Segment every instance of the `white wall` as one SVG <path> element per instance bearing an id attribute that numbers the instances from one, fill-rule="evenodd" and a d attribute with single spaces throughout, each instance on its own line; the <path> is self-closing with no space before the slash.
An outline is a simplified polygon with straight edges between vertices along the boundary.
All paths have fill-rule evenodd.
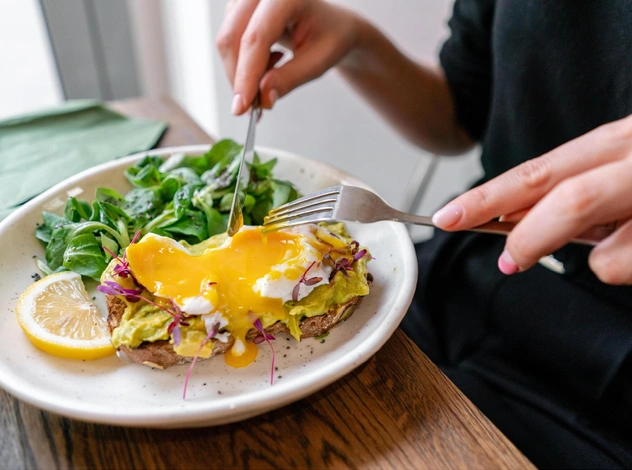
<path id="1" fill-rule="evenodd" d="M 37 0 L 0 0 L 0 119 L 60 103 L 63 98 L 42 13 Z"/>

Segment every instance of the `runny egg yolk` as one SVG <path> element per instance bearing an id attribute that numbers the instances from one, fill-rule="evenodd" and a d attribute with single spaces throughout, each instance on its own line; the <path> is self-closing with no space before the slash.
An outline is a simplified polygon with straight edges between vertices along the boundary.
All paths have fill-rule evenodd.
<path id="1" fill-rule="evenodd" d="M 236 339 L 236 344 L 226 356 L 227 363 L 236 367 L 243 367 L 256 358 L 256 346 L 243 338 L 256 319 L 266 315 L 275 320 L 287 320 L 282 298 L 263 297 L 253 288 L 257 280 L 271 273 L 272 278 L 284 275 L 286 279 L 298 281 L 305 270 L 303 266 L 305 261 L 304 244 L 306 237 L 302 234 L 284 231 L 268 233 L 264 244 L 260 228 L 249 228 L 241 230 L 228 242 L 219 247 L 209 249 L 198 255 L 193 255 L 181 245 L 170 239 L 154 235 L 147 236 L 127 248 L 127 257 L 132 271 L 138 282 L 159 297 L 170 298 L 181 307 L 192 301 L 198 306 L 201 296 L 209 311 L 219 311 L 229 321 L 226 329 L 232 332 Z M 315 237 L 309 237 L 309 242 L 322 255 L 330 248 Z M 284 264 L 284 273 L 271 269 Z"/>
<path id="2" fill-rule="evenodd" d="M 228 365 L 237 368 L 239 368 L 247 366 L 256 359 L 258 352 L 257 346 L 251 340 L 247 340 L 240 338 L 236 338 L 236 342 L 231 349 L 230 349 L 224 354 L 225 361 Z"/>

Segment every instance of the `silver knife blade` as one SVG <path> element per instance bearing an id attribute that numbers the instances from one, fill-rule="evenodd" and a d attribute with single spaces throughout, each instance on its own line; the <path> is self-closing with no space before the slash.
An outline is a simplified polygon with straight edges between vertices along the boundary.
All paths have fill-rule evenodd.
<path id="1" fill-rule="evenodd" d="M 250 178 L 249 172 L 245 163 L 246 159 L 252 161 L 254 154 L 254 146 L 256 125 L 261 113 L 259 95 L 257 94 L 252 104 L 251 112 L 246 139 L 241 156 L 236 185 L 230 212 L 227 230 L 228 237 L 233 237 L 243 225 L 243 206 L 247 188 Z"/>

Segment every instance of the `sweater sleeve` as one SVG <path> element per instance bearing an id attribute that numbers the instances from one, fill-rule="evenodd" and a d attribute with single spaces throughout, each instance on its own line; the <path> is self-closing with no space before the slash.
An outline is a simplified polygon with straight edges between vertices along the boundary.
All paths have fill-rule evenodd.
<path id="1" fill-rule="evenodd" d="M 455 102 L 457 119 L 472 139 L 478 141 L 482 139 L 486 128 L 490 110 L 493 83 L 492 76 L 492 31 L 494 11 L 494 0 L 455 0 L 452 18 L 448 22 L 452 34 L 444 44 L 440 52 L 440 62 L 445 74 Z"/>

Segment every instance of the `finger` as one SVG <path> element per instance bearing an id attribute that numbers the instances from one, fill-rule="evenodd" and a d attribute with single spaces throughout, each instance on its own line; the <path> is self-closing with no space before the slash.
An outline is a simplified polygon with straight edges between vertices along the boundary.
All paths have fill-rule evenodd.
<path id="1" fill-rule="evenodd" d="M 240 41 L 251 17 L 257 6 L 260 0 L 232 0 L 227 4 L 226 13 L 216 39 L 216 45 L 228 77 L 232 85 L 238 58 Z"/>
<path id="2" fill-rule="evenodd" d="M 261 90 L 263 106 L 270 109 L 277 99 L 284 96 L 294 89 L 321 76 L 337 62 L 339 58 L 336 52 L 338 48 L 334 40 L 325 38 L 315 43 L 311 43 L 308 47 L 295 52 L 293 59 L 280 67 L 268 71 L 261 80 Z"/>
<path id="3" fill-rule="evenodd" d="M 515 223 L 523 219 L 526 214 L 530 211 L 532 207 L 530 207 L 525 209 L 519 210 L 510 214 L 502 215 L 499 217 L 499 221 L 504 222 L 511 222 Z"/>
<path id="4" fill-rule="evenodd" d="M 632 284 L 632 220 L 628 220 L 611 235 L 593 249 L 589 257 L 589 264 L 591 269 L 602 282 L 615 285 Z"/>
<path id="5" fill-rule="evenodd" d="M 632 178 L 632 161 L 624 160 L 599 167 L 563 182 L 548 194 L 520 221 L 509 235 L 501 258 L 504 268 L 502 272 L 524 270 L 536 263 L 539 258 L 552 252 L 564 245 L 573 238 L 597 225 L 632 216 L 632 201 L 629 182 Z"/>
<path id="6" fill-rule="evenodd" d="M 479 225 L 502 215 L 520 211 L 535 205 L 539 200 L 561 181 L 589 170 L 597 166 L 616 161 L 626 156 L 627 152 L 622 150 L 624 145 L 629 147 L 629 138 L 621 138 L 619 127 L 623 125 L 631 126 L 622 120 L 601 127 L 567 143 L 540 157 L 528 161 L 512 169 L 482 185 L 469 191 L 458 197 L 435 214 L 433 218 L 435 225 L 445 230 L 461 230 Z"/>
<path id="7" fill-rule="evenodd" d="M 260 81 L 266 69 L 270 55 L 270 48 L 282 35 L 296 12 L 296 3 L 292 1 L 277 1 L 263 0 L 256 9 L 241 39 L 233 87 L 234 94 L 233 105 L 233 114 L 243 114 L 250 106 L 258 90 Z"/>

